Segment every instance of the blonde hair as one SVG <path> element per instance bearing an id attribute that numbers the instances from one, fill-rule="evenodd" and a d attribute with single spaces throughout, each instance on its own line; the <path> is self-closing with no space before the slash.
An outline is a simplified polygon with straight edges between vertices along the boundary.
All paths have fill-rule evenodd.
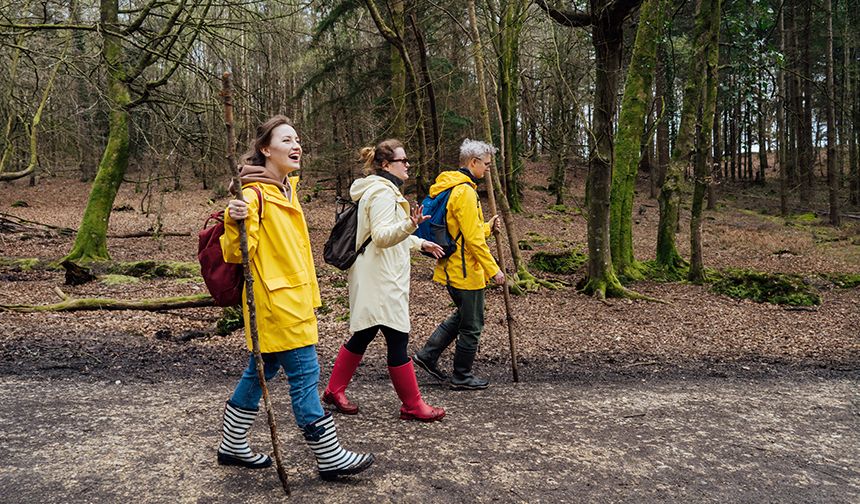
<path id="1" fill-rule="evenodd" d="M 383 170 L 382 162 L 389 162 L 395 158 L 394 150 L 398 148 L 404 148 L 402 142 L 396 139 L 388 139 L 381 142 L 374 147 L 364 147 L 359 152 L 360 159 L 363 164 L 363 174 L 368 175 L 373 174 Z"/>

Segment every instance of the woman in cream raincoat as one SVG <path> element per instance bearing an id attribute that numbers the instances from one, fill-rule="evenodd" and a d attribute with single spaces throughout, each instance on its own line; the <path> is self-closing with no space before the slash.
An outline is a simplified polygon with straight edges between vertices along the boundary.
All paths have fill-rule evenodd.
<path id="1" fill-rule="evenodd" d="M 361 244 L 369 237 L 373 238 L 363 253 L 359 255 L 349 271 L 350 330 L 353 336 L 340 348 L 323 400 L 344 414 L 356 414 L 359 408 L 345 397 L 345 391 L 367 348 L 378 332 L 383 332 L 387 346 L 387 361 L 390 378 L 401 401 L 400 418 L 430 422 L 441 419 L 446 413 L 443 409 L 429 406 L 421 398 L 412 362 L 407 355 L 407 348 L 410 325 L 409 315 L 410 251 L 422 249 L 440 258 L 442 254 L 441 246 L 412 235 L 419 223 L 430 216 L 422 216 L 422 207 L 411 210 L 400 189 L 408 176 L 409 161 L 401 142 L 391 139 L 382 142 L 374 148 L 366 147 L 361 152 L 367 176 L 354 182 L 350 189 L 350 196 L 359 206 L 356 246 Z"/>

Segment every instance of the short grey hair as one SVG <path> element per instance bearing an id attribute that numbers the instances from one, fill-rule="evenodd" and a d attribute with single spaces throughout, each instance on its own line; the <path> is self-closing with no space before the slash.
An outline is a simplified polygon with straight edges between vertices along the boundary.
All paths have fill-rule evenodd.
<path id="1" fill-rule="evenodd" d="M 471 159 L 475 158 L 479 158 L 479 159 L 488 154 L 492 156 L 499 150 L 497 148 L 483 141 L 473 140 L 467 138 L 461 143 L 459 154 L 459 161 L 461 166 L 466 166 Z"/>

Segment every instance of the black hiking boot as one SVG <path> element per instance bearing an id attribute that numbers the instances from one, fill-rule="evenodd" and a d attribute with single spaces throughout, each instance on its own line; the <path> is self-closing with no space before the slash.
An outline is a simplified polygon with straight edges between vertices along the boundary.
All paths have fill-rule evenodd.
<path id="1" fill-rule="evenodd" d="M 471 371 L 476 352 L 465 350 L 458 346 L 455 352 L 453 362 L 454 372 L 450 382 L 450 388 L 453 390 L 478 390 L 485 389 L 490 385 L 487 380 L 474 376 Z"/>
<path id="2" fill-rule="evenodd" d="M 437 367 L 437 362 L 422 358 L 420 352 L 413 355 L 412 359 L 415 364 L 436 379 L 442 381 L 447 381 L 448 377 L 442 370 Z"/>

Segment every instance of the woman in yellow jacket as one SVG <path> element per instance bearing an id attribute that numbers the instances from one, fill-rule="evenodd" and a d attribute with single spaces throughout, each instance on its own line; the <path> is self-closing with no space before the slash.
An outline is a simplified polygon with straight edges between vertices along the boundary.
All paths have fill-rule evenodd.
<path id="1" fill-rule="evenodd" d="M 220 239 L 224 260 L 233 263 L 242 262 L 236 220 L 245 220 L 257 318 L 259 339 L 266 380 L 272 379 L 282 367 L 287 377 L 295 420 L 317 460 L 319 473 L 324 480 L 361 472 L 373 463 L 373 455 L 352 453 L 340 447 L 333 419 L 322 408 L 318 391 L 319 365 L 315 346 L 318 340 L 317 322 L 314 311 L 321 303 L 306 223 L 296 190 L 298 178 L 287 176 L 300 168 L 302 150 L 297 133 L 285 116 L 274 116 L 259 127 L 252 149 L 244 157 L 244 165 L 240 173 L 245 201 L 231 200 L 225 213 L 225 232 Z M 257 377 L 254 353 L 225 407 L 221 443 L 218 449 L 218 464 L 258 468 L 271 466 L 271 457 L 251 452 L 247 434 L 257 414 L 262 391 Z M 242 293 L 247 347 L 252 350 L 246 293 Z M 251 186 L 256 186 L 261 192 L 261 199 Z"/>

